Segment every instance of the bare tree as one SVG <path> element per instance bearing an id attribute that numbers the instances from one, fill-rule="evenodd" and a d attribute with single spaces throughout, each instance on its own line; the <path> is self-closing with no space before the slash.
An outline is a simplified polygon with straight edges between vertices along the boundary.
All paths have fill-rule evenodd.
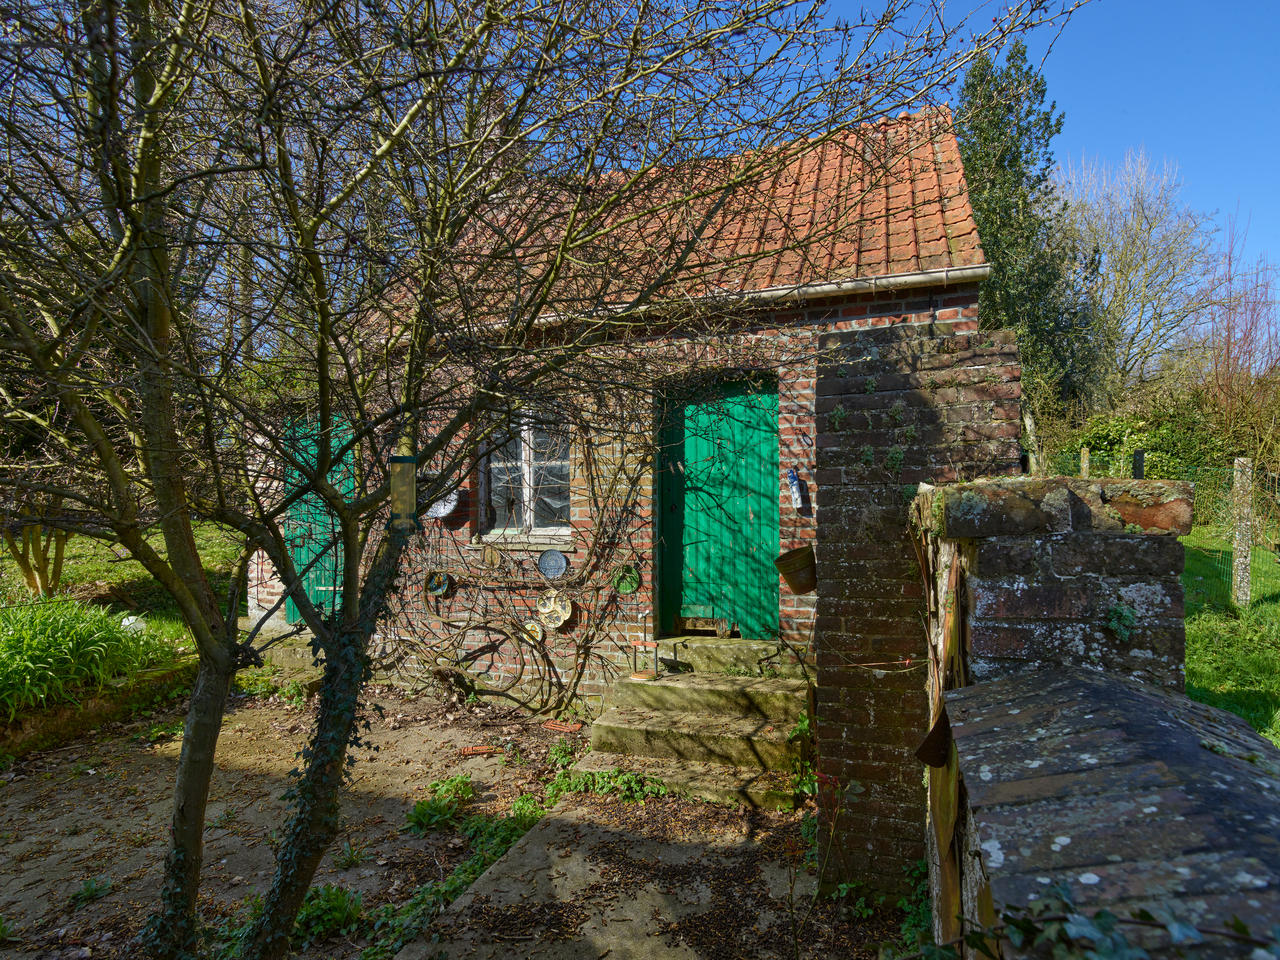
<path id="1" fill-rule="evenodd" d="M 671 6 L 644 2 L 330 5 L 182 0 L 174 4 L 83 0 L 21 2 L 4 7 L 12 37 L 1 46 L 0 342 L 32 412 L 46 399 L 66 411 L 68 427 L 45 432 L 48 455 L 66 473 L 32 481 L 5 463 L 0 487 L 64 499 L 63 525 L 121 545 L 175 597 L 201 654 L 180 755 L 161 907 L 142 941 L 154 956 L 176 956 L 192 943 L 208 785 L 228 687 L 235 670 L 258 657 L 256 638 L 237 634 L 238 596 L 218 596 L 204 574 L 192 524 L 206 520 L 232 529 L 270 557 L 322 655 L 324 684 L 272 884 L 246 949 L 252 958 L 284 955 L 297 909 L 337 825 L 338 792 L 359 728 L 360 692 L 369 672 L 369 642 L 394 585 L 408 537 L 385 530 L 391 452 L 409 449 L 430 473 L 417 502 L 430 502 L 455 488 L 503 425 L 535 408 L 548 386 L 652 385 L 652 366 L 598 346 L 638 338 L 653 326 L 689 322 L 714 332 L 759 263 L 790 247 L 801 258 L 816 232 L 857 228 L 836 218 L 801 237 L 759 213 L 772 177 L 800 152 L 883 114 L 936 101 L 974 53 L 1075 4 L 1020 0 L 980 28 L 975 17 L 945 17 L 934 4 L 890 0 L 855 22 L 826 26 L 820 7 L 784 0 L 720 1 Z M 315 556 L 301 563 L 290 549 L 290 515 L 305 504 L 327 519 L 330 531 Z M 303 586 L 309 567 L 340 555 L 332 605 L 314 603 Z M 849 146 L 873 171 L 892 163 L 855 137 Z M 146 536 L 163 534 L 163 554 Z"/>
<path id="2" fill-rule="evenodd" d="M 1189 208 L 1182 202 L 1176 168 L 1167 163 L 1156 169 L 1141 151 L 1128 153 L 1119 171 L 1110 170 L 1097 162 L 1068 167 L 1059 177 L 1058 189 L 1067 202 L 1066 229 L 1078 251 L 1094 318 L 1110 367 L 1101 384 L 1101 397 L 1113 406 L 1135 388 L 1162 377 L 1185 364 L 1185 347 L 1200 330 L 1210 310 L 1222 303 L 1222 282 L 1217 273 L 1218 253 L 1212 216 Z"/>
<path id="3" fill-rule="evenodd" d="M 1277 306 L 1280 295 L 1276 267 L 1261 257 L 1249 264 L 1243 257 L 1245 234 L 1233 220 L 1228 226 L 1225 247 L 1217 276 L 1222 301 L 1209 310 L 1201 335 L 1190 344 L 1188 353 L 1195 358 L 1189 385 L 1201 391 L 1222 423 L 1224 438 L 1234 449 L 1245 450 L 1273 472 L 1280 468 L 1280 329 L 1277 325 Z"/>

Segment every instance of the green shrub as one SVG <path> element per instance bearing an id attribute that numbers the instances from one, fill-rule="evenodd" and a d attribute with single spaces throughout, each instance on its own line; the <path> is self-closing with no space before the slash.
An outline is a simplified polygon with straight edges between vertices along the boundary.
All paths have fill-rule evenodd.
<path id="1" fill-rule="evenodd" d="M 1078 452 L 1082 446 L 1090 449 L 1091 474 L 1095 476 L 1130 476 L 1134 450 L 1145 450 L 1145 476 L 1151 479 L 1196 479 L 1200 470 L 1230 468 L 1233 452 L 1223 440 L 1223 433 L 1213 416 L 1193 394 L 1164 399 L 1147 411 L 1101 416 L 1092 419 L 1070 440 L 1054 465 L 1055 472 L 1076 473 Z"/>
<path id="2" fill-rule="evenodd" d="M 363 913 L 362 895 L 331 883 L 308 889 L 296 919 L 294 931 L 294 939 L 302 949 L 336 936 L 351 935 L 360 932 Z"/>
<path id="3" fill-rule="evenodd" d="M 73 601 L 54 599 L 0 609 L 0 715 L 11 721 L 21 709 L 62 702 L 74 702 L 83 690 L 100 686 L 108 680 L 173 657 L 173 644 L 146 632 L 133 633 L 122 628 L 120 615 Z"/>

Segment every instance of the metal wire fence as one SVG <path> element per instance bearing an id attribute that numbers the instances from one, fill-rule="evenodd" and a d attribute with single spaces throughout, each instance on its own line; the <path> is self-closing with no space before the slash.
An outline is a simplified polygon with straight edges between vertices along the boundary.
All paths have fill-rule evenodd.
<path id="1" fill-rule="evenodd" d="M 1234 566 L 1236 530 L 1240 529 L 1249 546 L 1248 607 L 1273 603 L 1280 609 L 1280 477 L 1257 466 L 1241 475 L 1250 486 L 1246 494 L 1236 499 L 1237 471 L 1233 465 L 1189 466 L 1172 462 L 1169 458 L 1140 457 L 1141 471 L 1147 478 L 1184 480 L 1195 484 L 1193 531 L 1182 539 L 1187 551 L 1185 580 L 1189 612 L 1203 606 L 1227 607 L 1235 603 Z M 1050 463 L 1050 472 L 1068 476 L 1131 477 L 1135 475 L 1134 455 L 1110 456 L 1076 450 L 1062 452 Z"/>

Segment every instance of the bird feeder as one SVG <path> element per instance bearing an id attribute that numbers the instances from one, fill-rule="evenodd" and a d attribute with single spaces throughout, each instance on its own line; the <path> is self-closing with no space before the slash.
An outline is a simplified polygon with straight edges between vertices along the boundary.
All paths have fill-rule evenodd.
<path id="1" fill-rule="evenodd" d="M 404 534 L 412 533 L 417 529 L 416 506 L 416 480 L 417 458 L 411 452 L 413 443 L 407 438 L 402 438 L 395 454 L 389 457 L 390 501 L 390 518 L 388 526 L 394 532 Z"/>

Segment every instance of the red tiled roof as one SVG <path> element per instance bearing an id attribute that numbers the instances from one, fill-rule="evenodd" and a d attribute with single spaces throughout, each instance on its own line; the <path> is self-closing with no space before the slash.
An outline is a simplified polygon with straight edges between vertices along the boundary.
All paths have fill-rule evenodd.
<path id="1" fill-rule="evenodd" d="M 985 264 L 949 113 L 932 111 L 889 119 L 857 128 L 798 153 L 767 183 L 753 189 L 743 201 L 734 203 L 734 219 L 708 231 L 704 259 L 727 264 L 709 284 L 713 291 L 736 293 L 968 267 Z"/>
<path id="2" fill-rule="evenodd" d="M 508 308 L 541 280 L 540 271 L 554 262 L 559 268 L 540 310 L 544 317 L 592 316 L 602 309 L 775 291 L 784 296 L 797 288 L 973 267 L 985 264 L 948 112 L 930 111 L 883 120 L 836 135 L 760 152 L 654 170 L 632 181 L 625 172 L 573 184 L 573 189 L 512 191 L 495 208 L 475 218 L 449 254 L 449 270 L 435 281 L 443 290 L 452 284 L 461 316 L 478 320 L 489 315 L 501 325 L 520 312 Z M 388 317 L 405 312 L 412 300 L 413 281 L 407 281 L 388 299 Z M 575 209 L 575 196 L 587 198 Z"/>

